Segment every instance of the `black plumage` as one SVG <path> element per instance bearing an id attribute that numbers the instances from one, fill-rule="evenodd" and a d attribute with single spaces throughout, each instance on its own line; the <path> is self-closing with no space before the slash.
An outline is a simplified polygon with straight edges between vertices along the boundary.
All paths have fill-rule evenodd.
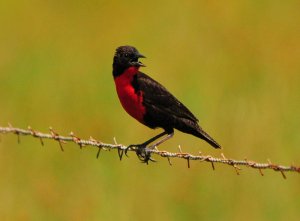
<path id="1" fill-rule="evenodd" d="M 220 148 L 220 145 L 201 128 L 198 124 L 198 120 L 191 111 L 174 96 L 163 86 L 159 83 L 147 75 L 139 71 L 134 77 L 132 84 L 135 89 L 135 93 L 142 93 L 143 99 L 143 103 L 146 108 L 146 113 L 144 117 L 144 124 L 151 128 L 163 128 L 168 134 L 172 133 L 174 129 L 176 129 L 185 133 L 191 134 L 204 140 L 216 148 Z"/>
<path id="2" fill-rule="evenodd" d="M 137 147 L 136 152 L 140 159 L 145 162 L 151 160 L 148 148 L 154 148 L 173 136 L 174 132 L 174 129 L 196 136 L 206 141 L 215 148 L 220 148 L 221 146 L 200 127 L 198 123 L 198 120 L 191 111 L 174 96 L 162 85 L 147 75 L 139 71 L 139 68 L 145 66 L 144 64 L 139 61 L 139 58 L 145 58 L 137 49 L 131 46 L 120 46 L 116 51 L 113 62 L 113 74 L 119 98 L 125 110 L 133 117 L 145 125 L 151 128 L 163 128 L 165 131 L 141 144 L 131 145 L 127 148 Z M 166 135 L 168 135 L 159 141 L 156 140 Z M 154 141 L 157 141 L 150 146 L 147 146 Z M 119 157 L 122 158 L 122 153 Z"/>

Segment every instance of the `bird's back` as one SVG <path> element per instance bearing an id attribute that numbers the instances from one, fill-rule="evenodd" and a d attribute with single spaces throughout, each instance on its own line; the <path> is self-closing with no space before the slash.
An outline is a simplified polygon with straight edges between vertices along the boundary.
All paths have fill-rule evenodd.
<path id="1" fill-rule="evenodd" d="M 161 127 L 167 130 L 171 127 L 175 128 L 179 121 L 186 120 L 193 122 L 197 124 L 198 119 L 193 115 L 189 109 L 185 106 L 175 97 L 163 86 L 159 83 L 147 75 L 141 72 L 139 72 L 134 78 L 132 83 L 136 90 L 137 91 L 141 91 L 143 96 L 143 103 L 146 108 L 146 115 L 144 116 L 144 120 L 147 125 L 148 126 L 153 128 L 157 127 Z"/>

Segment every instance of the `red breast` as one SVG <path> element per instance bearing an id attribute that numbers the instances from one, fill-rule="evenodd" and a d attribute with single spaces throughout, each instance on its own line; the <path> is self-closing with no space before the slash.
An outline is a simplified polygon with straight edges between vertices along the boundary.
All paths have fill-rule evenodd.
<path id="1" fill-rule="evenodd" d="M 143 95 L 141 91 L 135 91 L 135 89 L 132 84 L 133 79 L 136 74 L 138 74 L 138 67 L 129 67 L 129 68 L 125 70 L 122 74 L 118 76 L 114 79 L 118 96 L 121 103 L 123 107 L 129 115 L 130 115 L 139 121 L 139 122 L 144 123 L 144 122 L 143 118 L 146 111 L 144 106 L 143 105 Z"/>

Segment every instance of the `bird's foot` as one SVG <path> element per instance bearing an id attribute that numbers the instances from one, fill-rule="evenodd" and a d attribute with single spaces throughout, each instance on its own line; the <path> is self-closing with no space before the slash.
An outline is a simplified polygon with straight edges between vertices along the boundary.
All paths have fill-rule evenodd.
<path id="1" fill-rule="evenodd" d="M 149 148 L 144 144 L 134 144 L 127 146 L 125 150 L 118 149 L 118 154 L 121 161 L 124 153 L 128 158 L 127 152 L 130 150 L 134 150 L 136 153 L 138 157 L 143 163 L 147 163 L 147 165 L 149 161 L 156 162 L 155 160 L 151 158 L 151 154 L 150 150 L 152 149 L 151 147 Z"/>
<path id="2" fill-rule="evenodd" d="M 148 163 L 149 161 L 153 162 L 157 162 L 155 160 L 151 158 L 151 151 L 150 151 L 151 149 L 147 147 L 143 146 L 139 146 L 136 150 L 136 153 L 138 157 L 141 161 L 143 163 L 149 164 Z"/>

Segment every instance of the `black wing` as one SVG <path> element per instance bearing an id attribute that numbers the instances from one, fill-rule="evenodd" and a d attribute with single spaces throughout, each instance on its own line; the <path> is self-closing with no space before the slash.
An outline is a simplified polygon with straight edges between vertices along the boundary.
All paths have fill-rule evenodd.
<path id="1" fill-rule="evenodd" d="M 136 75 L 136 80 L 137 84 L 133 85 L 137 87 L 136 89 L 142 91 L 144 99 L 143 102 L 146 107 L 149 106 L 154 107 L 160 113 L 164 113 L 169 116 L 175 116 L 173 117 L 188 119 L 195 122 L 198 122 L 198 119 L 192 114 L 190 110 L 186 107 L 177 99 L 163 86 L 152 78 L 141 72 Z"/>

